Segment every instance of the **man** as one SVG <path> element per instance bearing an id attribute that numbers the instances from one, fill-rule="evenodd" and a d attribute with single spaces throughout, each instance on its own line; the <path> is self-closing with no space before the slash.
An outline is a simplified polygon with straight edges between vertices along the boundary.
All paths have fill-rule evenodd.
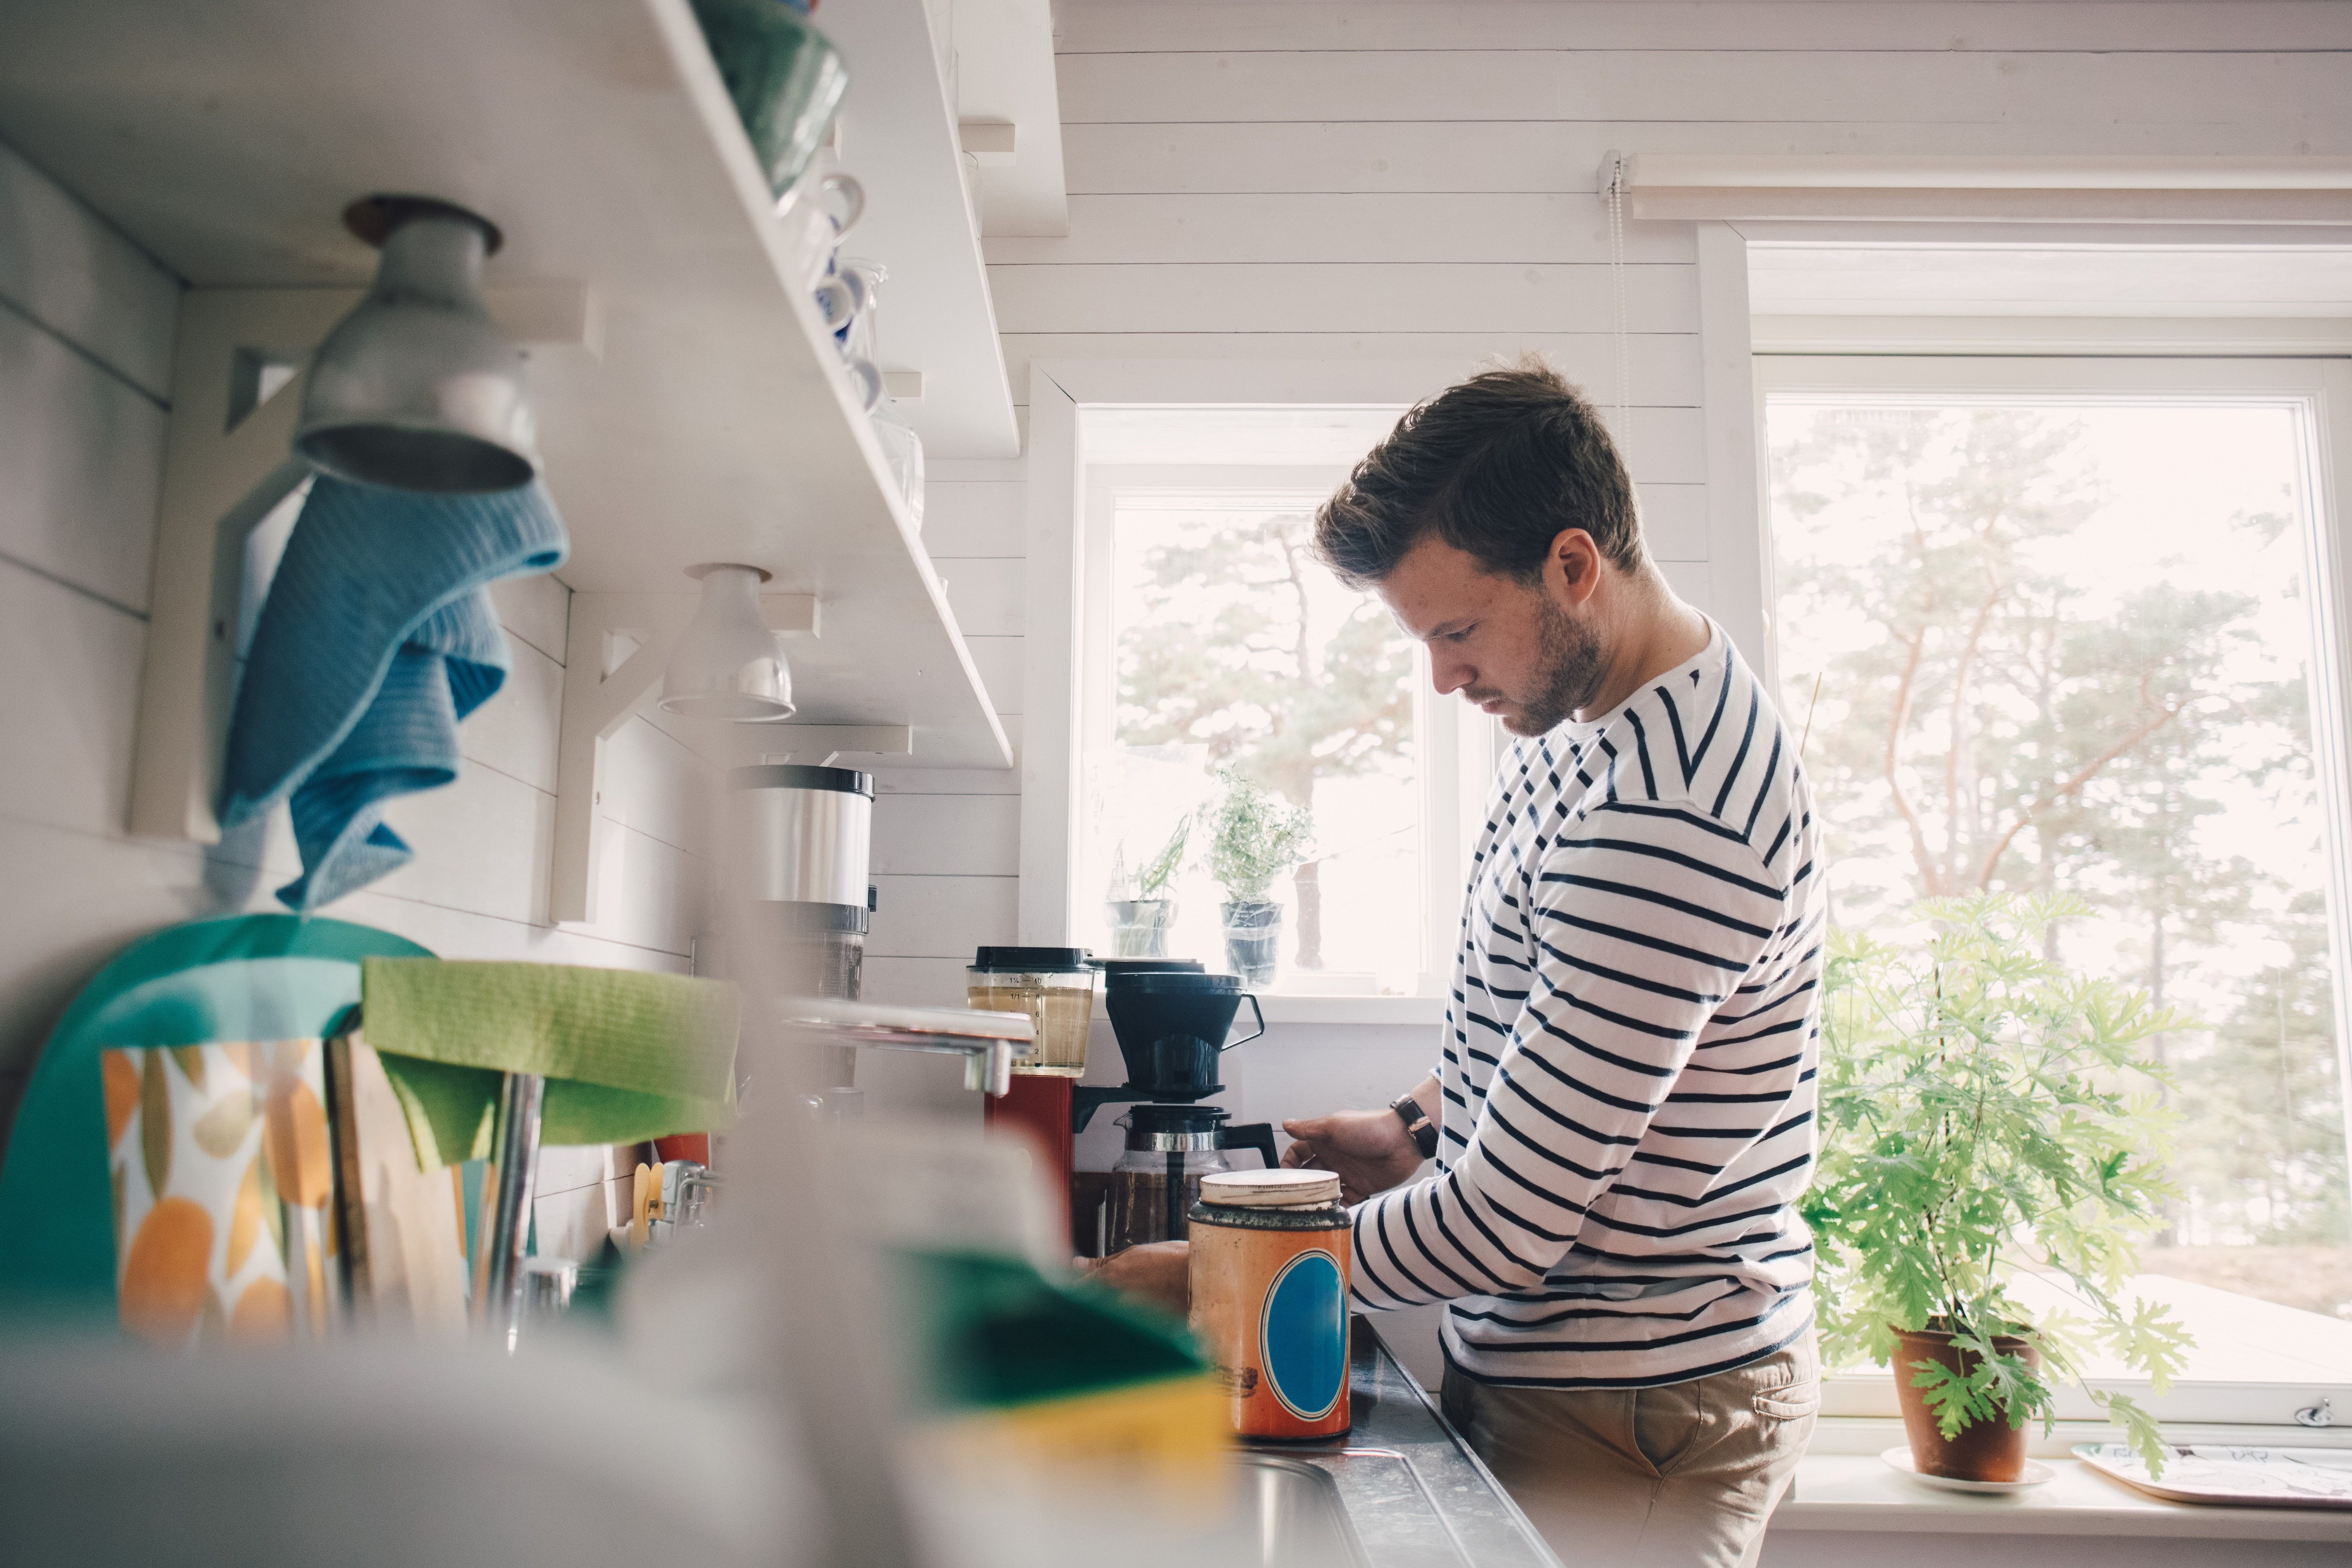
<path id="1" fill-rule="evenodd" d="M 1370 588 L 1430 653 L 1436 690 L 1462 693 L 1518 737 L 1501 763 L 1475 857 L 1440 1066 L 1392 1108 L 1291 1121 L 1286 1163 L 1334 1170 L 1355 1209 L 1353 1295 L 1368 1310 L 1446 1302 L 1444 1409 L 1562 1553 L 1593 1561 L 1733 1565 L 1748 1555 L 1810 1434 L 1818 1394 L 1811 1331 L 1811 1241 L 1793 1207 L 1812 1165 L 1818 988 L 1826 905 L 1808 784 L 1770 700 L 1721 631 L 1675 595 L 1645 552 L 1629 477 L 1591 404 L 1549 370 L 1528 365 L 1477 375 L 1411 412 L 1318 514 L 1318 552 L 1346 581 Z M 1103 1266 L 1106 1280 L 1144 1289 L 1172 1288 L 1181 1248 L 1135 1249 Z"/>

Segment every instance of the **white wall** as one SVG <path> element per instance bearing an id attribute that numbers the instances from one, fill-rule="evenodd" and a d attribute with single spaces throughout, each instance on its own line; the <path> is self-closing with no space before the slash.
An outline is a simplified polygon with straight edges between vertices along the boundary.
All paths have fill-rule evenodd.
<path id="1" fill-rule="evenodd" d="M 1489 354 L 1539 349 L 1607 405 L 1616 401 L 1605 205 L 1591 191 L 1605 152 L 2352 153 L 2352 7 L 2327 4 L 1818 3 L 1190 4 L 1068 0 L 1058 9 L 1057 63 L 1071 226 L 1066 238 L 990 238 L 984 247 L 1013 386 L 1025 397 L 1031 360 L 1438 361 L 1465 374 Z M 1668 574 L 1701 606 L 1759 591 L 1752 564 L 1710 560 L 1706 484 L 1708 422 L 1751 417 L 1738 396 L 1706 406 L 1696 234 L 1689 224 L 1628 226 L 1631 458 Z M 925 873 L 886 881 L 868 994 L 950 1002 L 961 994 L 952 961 L 980 941 L 1013 941 L 1014 809 L 999 798 L 978 804 L 911 770 L 889 777 L 893 808 L 877 816 L 877 854 Z M 1069 606 L 1030 605 L 1018 622 L 1001 614 L 1018 593 L 1024 465 L 935 461 L 928 534 L 960 616 L 990 617 L 978 656 L 1002 711 L 1024 710 L 1017 630 L 1057 631 Z M 1434 1052 L 1426 1030 L 1286 1027 L 1234 1058 L 1239 1115 L 1249 1121 L 1396 1092 L 1342 1069 L 1350 1048 L 1403 1076 Z M 955 787 L 1000 793 L 1010 781 L 975 773 Z M 1084 1144 L 1082 1163 L 1108 1163 L 1107 1137 Z"/>
<path id="2" fill-rule="evenodd" d="M 46 1035 L 75 992 L 127 942 L 172 922 L 239 910 L 278 910 L 272 892 L 299 871 L 282 811 L 264 838 L 205 853 L 192 845 L 131 839 L 124 831 L 180 282 L 6 147 L 0 147 L 0 1126 L 10 1116 Z M 450 957 L 504 958 L 685 972 L 699 921 L 703 865 L 687 825 L 696 764 L 679 743 L 641 721 L 617 737 L 607 795 L 608 916 L 594 926 L 552 926 L 545 914 L 568 590 L 551 576 L 502 584 L 496 591 L 514 659 L 506 688 L 462 727 L 467 766 L 456 785 L 395 804 L 387 816 L 418 854 L 412 865 L 324 912 L 397 932 Z M 604 1168 L 602 1151 L 558 1151 L 542 1168 L 542 1239 L 573 1237 Z"/>

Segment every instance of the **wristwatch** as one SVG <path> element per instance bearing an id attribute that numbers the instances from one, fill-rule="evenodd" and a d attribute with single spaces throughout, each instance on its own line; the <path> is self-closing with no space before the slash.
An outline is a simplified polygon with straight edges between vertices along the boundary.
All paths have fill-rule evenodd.
<path id="1" fill-rule="evenodd" d="M 1437 1152 L 1439 1132 L 1412 1094 L 1409 1092 L 1391 1103 L 1390 1108 L 1401 1118 L 1423 1159 L 1433 1159 Z"/>

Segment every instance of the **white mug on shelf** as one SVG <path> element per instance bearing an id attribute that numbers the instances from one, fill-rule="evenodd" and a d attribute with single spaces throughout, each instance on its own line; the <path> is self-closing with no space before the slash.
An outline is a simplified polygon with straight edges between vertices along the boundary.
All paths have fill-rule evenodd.
<path id="1" fill-rule="evenodd" d="M 824 277 L 813 286 L 812 292 L 817 303 L 827 331 L 838 334 L 853 321 L 863 303 L 863 293 L 840 277 Z"/>
<path id="2" fill-rule="evenodd" d="M 854 388 L 865 411 L 871 415 L 881 405 L 884 394 L 883 374 L 872 360 L 850 355 L 845 362 Z"/>
<path id="3" fill-rule="evenodd" d="M 845 173 L 832 171 L 818 176 L 803 178 L 778 204 L 778 216 L 785 226 L 790 252 L 804 283 L 813 288 L 833 273 L 835 249 L 841 238 L 856 226 L 865 211 L 866 198 L 861 184 Z"/>

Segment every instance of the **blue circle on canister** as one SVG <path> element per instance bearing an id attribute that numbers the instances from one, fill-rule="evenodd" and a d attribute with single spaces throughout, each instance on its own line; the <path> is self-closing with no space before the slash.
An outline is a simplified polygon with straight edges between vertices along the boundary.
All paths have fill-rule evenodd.
<path id="1" fill-rule="evenodd" d="M 1314 1420 L 1329 1414 L 1339 1400 L 1345 1380 L 1345 1315 L 1341 1273 L 1336 1258 L 1328 1251 L 1313 1250 L 1297 1254 L 1276 1274 L 1265 1295 L 1261 1315 L 1260 1345 L 1262 1363 L 1268 1385 L 1283 1407 L 1300 1419 Z"/>

